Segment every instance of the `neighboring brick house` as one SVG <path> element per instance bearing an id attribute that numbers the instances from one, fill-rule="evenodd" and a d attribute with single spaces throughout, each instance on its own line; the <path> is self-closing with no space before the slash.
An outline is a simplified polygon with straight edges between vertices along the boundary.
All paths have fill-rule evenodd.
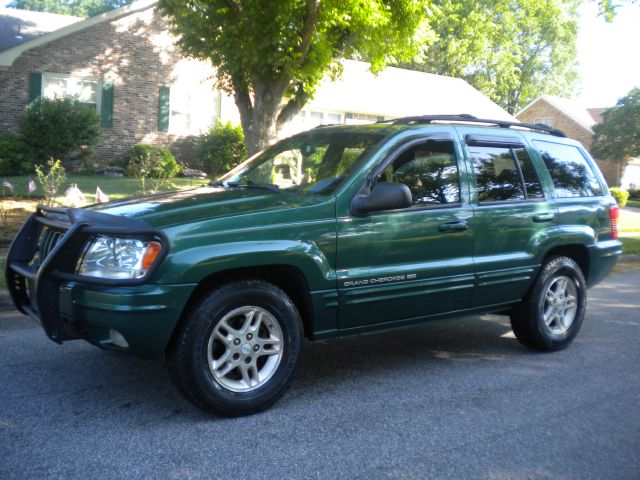
<path id="1" fill-rule="evenodd" d="M 530 103 L 515 115 L 522 123 L 541 123 L 561 130 L 568 136 L 581 142 L 590 151 L 593 138 L 593 126 L 602 121 L 601 113 L 606 109 L 600 108 L 585 109 L 579 106 L 573 101 L 550 95 L 542 95 Z M 609 185 L 615 185 L 618 177 L 617 166 L 614 162 L 601 159 L 596 159 Z"/>
<path id="2" fill-rule="evenodd" d="M 239 124 L 239 114 L 232 97 L 216 92 L 213 77 L 215 70 L 209 63 L 181 57 L 163 18 L 156 8 L 157 1 L 141 0 L 128 6 L 86 19 L 12 9 L 0 9 L 0 132 L 17 132 L 20 118 L 30 101 L 39 96 L 76 95 L 84 102 L 92 105 L 100 116 L 103 129 L 96 151 L 101 162 L 117 161 L 135 142 L 168 146 L 179 159 L 188 162 L 193 156 L 193 146 L 196 135 L 207 129 L 216 118 Z M 411 115 L 468 113 L 481 117 L 515 121 L 514 117 L 462 79 L 388 67 L 377 75 L 372 74 L 368 64 L 345 59 L 342 78 L 334 82 L 327 78 L 319 85 L 315 96 L 279 134 L 285 136 L 326 123 L 354 124 Z"/>
<path id="3" fill-rule="evenodd" d="M 178 156 L 188 158 L 195 134 L 210 125 L 215 117 L 221 116 L 221 96 L 213 89 L 212 66 L 204 62 L 183 58 L 177 51 L 173 37 L 168 32 L 165 22 L 155 8 L 156 1 L 143 1 L 84 20 L 78 18 L 9 9 L 0 10 L 0 18 L 7 24 L 7 18 L 16 17 L 23 22 L 12 28 L 21 39 L 0 52 L 0 132 L 17 132 L 20 118 L 28 103 L 40 95 L 49 96 L 71 94 L 77 95 L 81 101 L 94 105 L 101 118 L 102 133 L 96 150 L 99 158 L 106 161 L 120 157 L 132 144 L 143 143 L 170 146 Z M 57 27 L 52 31 L 43 30 L 31 36 L 22 35 L 27 24 L 35 25 L 39 22 Z M 68 24 L 60 28 L 60 17 L 67 18 Z M 12 37 L 5 34 L 5 46 Z"/>

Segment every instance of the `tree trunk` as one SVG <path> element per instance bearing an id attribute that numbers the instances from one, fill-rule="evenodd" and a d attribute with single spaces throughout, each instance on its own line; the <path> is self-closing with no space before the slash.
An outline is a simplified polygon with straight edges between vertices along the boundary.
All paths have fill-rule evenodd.
<path id="1" fill-rule="evenodd" d="M 253 96 L 250 96 L 247 89 L 236 88 L 234 96 L 236 104 L 239 110 L 248 157 L 264 149 L 270 145 L 276 137 L 276 128 L 278 115 L 280 112 L 280 102 L 283 92 L 278 91 L 274 94 L 272 85 L 266 86 L 260 85 L 255 88 Z"/>

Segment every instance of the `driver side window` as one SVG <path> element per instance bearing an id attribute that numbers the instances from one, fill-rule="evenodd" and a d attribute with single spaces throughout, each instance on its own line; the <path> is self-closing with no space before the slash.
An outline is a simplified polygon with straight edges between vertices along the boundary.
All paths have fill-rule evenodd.
<path id="1" fill-rule="evenodd" d="M 434 206 L 454 204 L 460 203 L 460 184 L 454 146 L 452 141 L 427 141 L 427 142 L 413 146 L 402 153 L 388 166 L 380 177 L 381 181 L 405 184 L 410 190 L 412 194 L 413 206 Z"/>

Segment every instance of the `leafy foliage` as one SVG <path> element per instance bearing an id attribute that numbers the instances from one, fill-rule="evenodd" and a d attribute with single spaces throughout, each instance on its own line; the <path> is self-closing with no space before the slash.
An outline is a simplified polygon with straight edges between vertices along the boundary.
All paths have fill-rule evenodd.
<path id="1" fill-rule="evenodd" d="M 101 131 L 99 118 L 93 109 L 73 98 L 68 97 L 51 99 L 40 97 L 33 102 L 25 112 L 20 123 L 20 132 L 23 139 L 30 146 L 39 162 L 51 157 L 64 159 L 71 153 L 94 146 L 97 142 Z"/>
<path id="2" fill-rule="evenodd" d="M 13 0 L 7 6 L 10 8 L 14 8 L 37 11 L 84 17 L 90 17 L 130 4 L 134 0 Z"/>
<path id="3" fill-rule="evenodd" d="M 158 192 L 170 184 L 170 179 L 176 176 L 180 172 L 180 167 L 175 158 L 170 151 L 164 148 L 145 144 L 137 144 L 132 146 L 125 158 L 127 174 L 138 179 L 140 183 L 140 192 L 143 194 L 150 192 Z M 146 182 L 151 179 L 150 183 Z"/>
<path id="4" fill-rule="evenodd" d="M 230 122 L 224 123 L 218 121 L 212 126 L 208 132 L 200 136 L 196 147 L 198 156 L 201 160 L 202 166 L 206 172 L 215 178 L 227 172 L 246 159 L 246 148 L 241 127 L 237 126 L 233 126 Z"/>
<path id="5" fill-rule="evenodd" d="M 55 199 L 66 181 L 66 173 L 61 161 L 50 158 L 47 162 L 45 167 L 38 165 L 35 168 L 37 179 L 43 193 L 43 198 L 44 202 L 47 206 L 51 206 L 55 201 Z"/>
<path id="6" fill-rule="evenodd" d="M 264 148 L 275 135 L 276 129 L 292 118 L 312 96 L 320 80 L 327 73 L 338 74 L 340 69 L 339 59 L 356 55 L 371 62 L 375 72 L 389 62 L 408 60 L 418 52 L 427 32 L 418 30 L 432 0 L 290 0 L 277 2 L 222 0 L 161 0 L 159 4 L 163 12 L 169 16 L 173 33 L 178 35 L 180 48 L 187 55 L 211 62 L 215 67 L 219 87 L 235 96 L 249 155 Z"/>
<path id="7" fill-rule="evenodd" d="M 629 198 L 629 192 L 624 189 L 616 187 L 611 187 L 609 190 L 611 194 L 614 198 L 619 206 L 623 209 L 625 207 Z"/>
<path id="8" fill-rule="evenodd" d="M 138 178 L 171 178 L 177 175 L 180 170 L 180 168 L 175 158 L 171 152 L 165 148 L 144 144 L 137 144 L 132 146 L 126 157 L 126 168 L 129 175 Z"/>
<path id="9" fill-rule="evenodd" d="M 610 159 L 618 164 L 620 172 L 631 158 L 640 156 L 640 87 L 635 87 L 626 96 L 618 100 L 616 105 L 602 113 L 603 121 L 594 127 L 594 136 L 591 150 L 594 156 L 601 159 Z"/>
<path id="10" fill-rule="evenodd" d="M 463 78 L 512 114 L 543 93 L 554 94 L 565 94 L 570 92 L 576 80 L 576 42 L 578 19 L 577 0 L 436 0 L 433 14 L 426 20 L 436 34 L 436 41 L 429 47 L 421 58 L 406 66 L 427 72 Z"/>
<path id="11" fill-rule="evenodd" d="M 35 160 L 35 155 L 29 145 L 25 142 L 21 136 L 10 134 L 0 134 L 0 175 L 5 176 L 27 174 L 32 172 Z"/>

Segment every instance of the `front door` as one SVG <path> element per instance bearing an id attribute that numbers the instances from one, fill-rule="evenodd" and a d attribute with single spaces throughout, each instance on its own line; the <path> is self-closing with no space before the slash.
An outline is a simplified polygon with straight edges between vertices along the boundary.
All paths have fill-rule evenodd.
<path id="1" fill-rule="evenodd" d="M 461 188 L 460 159 L 456 152 L 453 140 L 419 140 L 406 144 L 387 159 L 374 176 L 374 181 L 404 183 L 412 191 L 413 205 L 406 209 L 373 213 L 363 217 L 348 215 L 338 219 L 337 265 L 339 300 L 339 328 L 344 329 L 365 329 L 369 326 L 387 323 L 409 322 L 431 315 L 468 308 L 471 304 L 473 287 L 472 232 L 470 227 L 473 212 L 467 201 L 468 192 Z"/>

